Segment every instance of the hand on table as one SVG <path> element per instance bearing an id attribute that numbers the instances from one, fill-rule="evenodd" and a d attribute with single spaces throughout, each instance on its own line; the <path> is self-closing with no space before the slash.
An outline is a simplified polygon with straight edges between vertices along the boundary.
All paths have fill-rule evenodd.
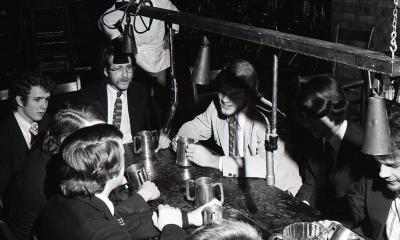
<path id="1" fill-rule="evenodd" d="M 159 204 L 158 209 L 158 214 L 154 211 L 153 214 L 152 218 L 154 226 L 161 231 L 164 227 L 165 226 L 169 224 L 174 224 L 180 226 L 178 227 L 182 227 L 183 224 L 182 219 L 182 215 L 181 211 L 177 208 L 172 207 L 168 205 Z"/>
<path id="2" fill-rule="evenodd" d="M 155 150 L 155 152 L 158 152 L 159 150 L 168 148 L 170 145 L 171 141 L 169 137 L 161 131 L 160 134 L 158 142 L 158 146 Z"/>
<path id="3" fill-rule="evenodd" d="M 158 188 L 154 183 L 150 181 L 147 181 L 143 183 L 137 192 L 139 195 L 143 197 L 143 198 L 146 202 L 157 199 L 160 197 L 160 192 Z"/>
<path id="4" fill-rule="evenodd" d="M 212 153 L 210 150 L 203 146 L 198 144 L 189 144 L 186 150 L 186 156 L 188 160 L 202 167 L 210 167 L 215 169 L 219 169 L 219 156 Z"/>
<path id="5" fill-rule="evenodd" d="M 203 219 L 202 212 L 206 206 L 217 205 L 222 206 L 221 202 L 216 199 L 213 199 L 213 200 L 207 203 L 192 211 L 188 213 L 188 221 L 190 225 L 198 226 L 202 226 L 203 222 Z"/>

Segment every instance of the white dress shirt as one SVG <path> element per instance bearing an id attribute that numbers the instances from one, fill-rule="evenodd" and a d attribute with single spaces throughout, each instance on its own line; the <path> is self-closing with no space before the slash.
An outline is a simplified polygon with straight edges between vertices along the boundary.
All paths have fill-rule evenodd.
<path id="1" fill-rule="evenodd" d="M 22 133 L 29 149 L 31 146 L 31 134 L 29 130 L 32 124 L 27 121 L 16 112 L 14 112 L 14 115 Z"/>
<path id="2" fill-rule="evenodd" d="M 346 132 L 348 123 L 345 119 L 337 131 L 333 133 L 333 134 L 329 140 L 328 140 L 331 147 L 333 148 L 334 152 L 334 159 L 336 159 L 341 146 L 341 143 L 343 139 Z M 325 137 L 323 140 L 325 145 L 326 140 Z"/>
<path id="3" fill-rule="evenodd" d="M 396 197 L 392 202 L 389 212 L 386 222 L 386 231 L 387 239 L 390 240 L 400 240 L 400 215 L 399 217 L 400 211 L 400 197 Z"/>
<path id="4" fill-rule="evenodd" d="M 124 144 L 132 142 L 132 138 L 130 122 L 128 106 L 127 95 L 127 90 L 123 91 L 121 97 L 120 96 L 122 103 L 122 112 L 120 130 L 123 134 L 123 140 L 122 140 Z M 107 89 L 108 109 L 107 123 L 112 125 L 113 121 L 113 115 L 114 111 L 115 101 L 116 100 L 118 91 L 112 87 L 108 84 L 107 85 Z"/>

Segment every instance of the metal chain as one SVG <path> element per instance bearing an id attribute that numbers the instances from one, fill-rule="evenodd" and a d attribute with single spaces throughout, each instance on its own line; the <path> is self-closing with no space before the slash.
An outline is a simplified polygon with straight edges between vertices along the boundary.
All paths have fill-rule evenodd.
<path id="1" fill-rule="evenodd" d="M 397 14 L 398 0 L 394 0 L 394 4 L 393 17 L 393 21 L 392 25 L 393 29 L 392 29 L 390 45 L 390 50 L 392 54 L 392 59 L 394 59 L 395 52 L 397 51 L 397 41 L 396 43 L 397 34 L 396 29 L 397 31 Z"/>

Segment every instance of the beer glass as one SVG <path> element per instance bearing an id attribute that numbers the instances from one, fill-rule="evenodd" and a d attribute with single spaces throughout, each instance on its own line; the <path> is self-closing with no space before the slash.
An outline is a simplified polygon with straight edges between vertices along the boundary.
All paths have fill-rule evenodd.
<path id="1" fill-rule="evenodd" d="M 155 142 L 157 138 L 157 131 L 141 131 L 136 134 L 133 138 L 133 143 L 134 153 L 138 155 L 141 159 L 146 160 L 153 160 L 155 157 Z"/>
<path id="2" fill-rule="evenodd" d="M 138 164 L 133 164 L 126 169 L 128 183 L 132 190 L 138 190 L 139 188 L 144 182 L 149 180 L 148 174 L 147 173 L 142 163 L 136 163 Z"/>
<path id="3" fill-rule="evenodd" d="M 190 161 L 187 158 L 186 154 L 186 150 L 187 146 L 191 143 L 194 143 L 194 139 L 190 138 L 180 137 L 179 138 L 177 141 L 177 153 L 176 164 L 185 167 L 187 167 L 192 165 Z"/>
<path id="4" fill-rule="evenodd" d="M 222 183 L 213 183 L 213 179 L 209 177 L 199 177 L 201 178 L 197 178 L 194 182 L 191 178 L 186 181 L 186 196 L 189 201 L 194 201 L 196 207 L 199 207 L 209 202 L 215 198 L 215 192 L 214 187 L 217 186 L 220 188 L 221 199 L 220 200 L 222 204 L 224 200 L 224 197 Z M 195 185 L 195 192 L 194 196 L 190 196 L 190 187 L 191 183 Z"/>

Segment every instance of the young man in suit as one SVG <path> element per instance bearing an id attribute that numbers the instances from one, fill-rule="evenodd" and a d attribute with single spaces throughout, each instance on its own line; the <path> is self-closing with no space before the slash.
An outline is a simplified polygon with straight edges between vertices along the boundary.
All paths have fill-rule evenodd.
<path id="1" fill-rule="evenodd" d="M 191 121 L 184 124 L 180 129 L 173 141 L 174 148 L 176 148 L 176 139 L 180 137 L 189 137 L 195 140 L 196 144 L 189 144 L 186 152 L 188 160 L 200 166 L 218 169 L 222 172 L 224 176 L 235 177 L 251 177 L 266 178 L 266 153 L 264 144 L 266 126 L 265 121 L 255 108 L 258 93 L 257 89 L 258 81 L 257 74 L 253 65 L 244 60 L 238 59 L 227 64 L 217 77 L 215 81 L 218 92 L 218 97 L 208 106 L 207 110 Z M 289 155 L 283 142 L 279 139 L 278 144 L 278 149 L 275 153 L 274 161 L 275 175 L 275 185 L 284 191 L 288 190 L 295 195 L 302 183 L 297 164 Z M 202 145 L 196 143 L 213 137 L 217 145 L 222 148 L 223 154 L 218 154 Z"/>
<path id="2" fill-rule="evenodd" d="M 358 182 L 352 186 L 347 195 L 353 218 L 353 223 L 354 227 L 362 226 L 363 234 L 372 239 L 380 240 L 389 239 L 387 240 L 399 239 L 400 235 L 400 145 L 400 109 L 397 105 L 392 111 L 389 120 L 391 135 L 391 143 L 393 151 L 390 155 L 375 156 L 376 163 L 380 165 L 379 175 L 377 174 L 371 177 L 364 177 Z"/>
<path id="3" fill-rule="evenodd" d="M 299 79 L 299 85 L 295 99 L 295 105 L 297 117 L 304 127 L 312 134 L 314 138 L 306 141 L 302 141 L 306 146 L 303 153 L 305 158 L 303 172 L 303 184 L 296 197 L 306 202 L 322 211 L 327 217 L 344 220 L 350 218 L 349 213 L 343 206 L 345 201 L 344 196 L 352 183 L 365 173 L 362 166 L 367 166 L 366 162 L 360 165 L 362 159 L 360 151 L 363 138 L 363 132 L 360 127 L 356 124 L 346 120 L 348 101 L 344 92 L 334 78 L 324 75 L 317 75 Z"/>
<path id="4" fill-rule="evenodd" d="M 133 138 L 137 132 L 144 130 L 151 130 L 158 129 L 160 124 L 154 108 L 154 104 L 150 96 L 149 90 L 147 86 L 137 81 L 133 81 L 135 66 L 135 62 L 130 56 L 121 53 L 118 45 L 110 44 L 103 49 L 101 62 L 105 81 L 96 83 L 81 90 L 80 95 L 81 101 L 95 103 L 103 110 L 107 123 L 112 124 L 118 128 L 123 134 L 123 144 L 131 143 Z M 165 138 L 161 132 L 160 139 Z"/>
<path id="5" fill-rule="evenodd" d="M 52 81 L 38 72 L 31 72 L 25 74 L 16 80 L 9 89 L 10 94 L 9 99 L 13 110 L 5 116 L 0 124 L 0 188 L 0 197 L 2 196 L 9 182 L 19 169 L 26 159 L 27 154 L 31 148 L 33 148 L 37 138 L 40 136 L 40 133 L 45 132 L 48 119 L 46 115 L 50 93 L 54 85 Z"/>
<path id="6" fill-rule="evenodd" d="M 178 209 L 165 205 L 158 205 L 158 214 L 152 212 L 151 208 L 147 205 L 144 196 L 136 193 L 116 205 L 110 201 L 109 196 L 112 190 L 124 184 L 124 175 L 125 163 L 121 132 L 113 126 L 108 124 L 98 124 L 77 130 L 65 139 L 60 150 L 63 164 L 60 175 L 63 180 L 60 184 L 61 195 L 57 195 L 50 200 L 40 216 L 37 236 L 38 240 L 57 239 L 61 240 L 102 239 L 114 240 L 121 239 L 148 239 L 160 235 L 156 228 L 161 231 L 160 240 L 165 239 L 183 240 L 188 237 L 181 227 L 190 224 L 198 226 L 202 225 L 202 210 L 211 204 L 218 204 L 215 200 L 186 214 Z M 148 200 L 153 200 L 159 196 L 159 191 L 158 194 L 150 196 Z"/>

